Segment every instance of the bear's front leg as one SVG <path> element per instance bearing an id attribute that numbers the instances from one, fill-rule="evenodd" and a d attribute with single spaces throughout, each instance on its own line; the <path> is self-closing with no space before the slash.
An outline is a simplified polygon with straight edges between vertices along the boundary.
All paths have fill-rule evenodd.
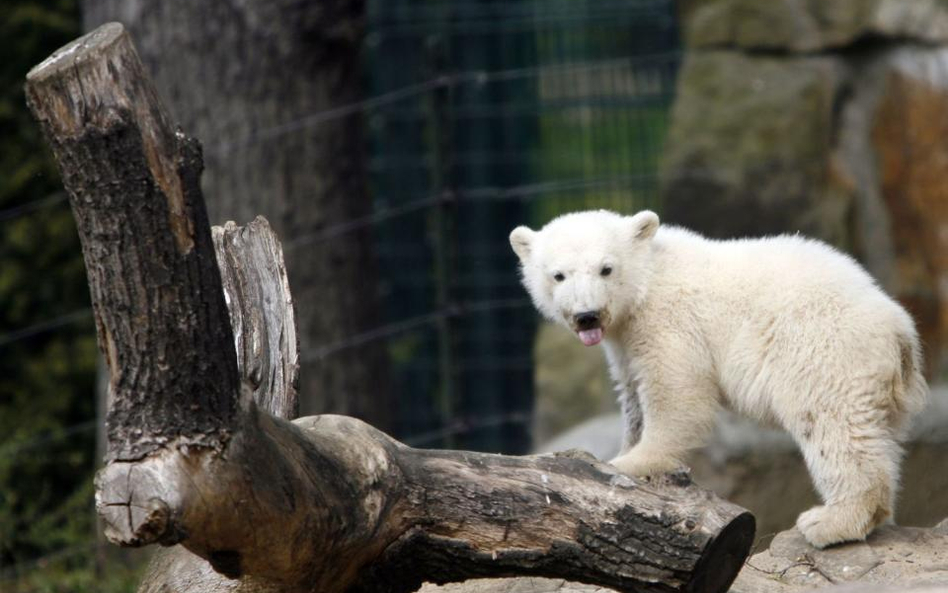
<path id="1" fill-rule="evenodd" d="M 653 475 L 672 471 L 684 465 L 688 452 L 704 444 L 713 425 L 718 408 L 717 391 L 709 381 L 678 381 L 664 386 L 654 381 L 641 383 L 636 393 L 642 417 L 641 435 L 637 444 L 609 462 L 627 476 Z M 627 434 L 634 427 L 626 427 Z"/>
<path id="2" fill-rule="evenodd" d="M 643 422 L 643 416 L 642 407 L 639 401 L 639 397 L 633 386 L 619 389 L 618 401 L 620 405 L 623 432 L 621 445 L 619 453 L 621 455 L 630 451 L 639 441 L 641 437 Z"/>
<path id="3" fill-rule="evenodd" d="M 646 476 L 670 472 L 684 465 L 678 456 L 665 454 L 666 452 L 646 450 L 637 445 L 627 452 L 611 460 L 610 463 L 622 473 L 629 476 Z"/>

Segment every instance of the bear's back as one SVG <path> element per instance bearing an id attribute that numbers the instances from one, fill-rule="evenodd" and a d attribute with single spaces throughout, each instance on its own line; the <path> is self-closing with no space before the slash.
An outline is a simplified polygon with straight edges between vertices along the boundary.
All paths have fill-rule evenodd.
<path id="1" fill-rule="evenodd" d="M 775 327 L 796 341 L 814 346 L 821 343 L 865 342 L 869 336 L 914 336 L 914 323 L 902 307 L 887 295 L 855 260 L 824 243 L 803 237 L 786 235 L 755 239 L 711 240 L 673 226 L 656 236 L 656 257 L 652 296 L 656 317 L 674 315 L 681 318 L 686 311 L 698 326 L 694 330 L 725 347 L 746 334 L 759 334 L 762 328 Z"/>
<path id="2" fill-rule="evenodd" d="M 662 227 L 655 241 L 668 260 L 666 267 L 670 273 L 677 268 L 686 268 L 685 274 L 708 286 L 720 285 L 721 290 L 728 293 L 741 292 L 748 296 L 757 293 L 775 292 L 783 296 L 787 290 L 811 290 L 825 295 L 843 293 L 849 294 L 854 298 L 869 295 L 885 295 L 874 279 L 851 257 L 820 241 L 795 235 L 783 235 L 759 238 L 720 240 L 707 239 L 693 232 L 675 227 Z"/>

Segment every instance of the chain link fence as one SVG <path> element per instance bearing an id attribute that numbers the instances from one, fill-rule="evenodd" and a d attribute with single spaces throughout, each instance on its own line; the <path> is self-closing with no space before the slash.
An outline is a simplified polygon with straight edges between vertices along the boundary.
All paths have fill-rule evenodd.
<path id="1" fill-rule="evenodd" d="M 386 329 L 365 339 L 385 339 L 392 364 L 393 385 L 400 408 L 396 434 L 423 445 L 516 453 L 529 449 L 534 367 L 532 353 L 537 316 L 518 280 L 516 262 L 506 237 L 519 224 L 541 225 L 560 212 L 603 207 L 629 213 L 645 207 L 658 209 L 656 171 L 681 53 L 674 3 L 668 0 L 501 2 L 389 0 L 370 2 L 365 52 L 371 99 L 364 108 L 369 131 L 369 173 L 376 214 L 372 222 L 380 265 Z M 330 355 L 357 348 L 358 344 L 333 345 Z"/>

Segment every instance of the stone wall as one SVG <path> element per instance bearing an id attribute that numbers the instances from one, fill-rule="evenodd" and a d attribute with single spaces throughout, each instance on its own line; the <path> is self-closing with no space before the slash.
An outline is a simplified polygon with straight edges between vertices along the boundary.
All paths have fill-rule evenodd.
<path id="1" fill-rule="evenodd" d="M 682 3 L 681 12 L 687 47 L 661 168 L 665 219 L 717 237 L 753 236 L 797 231 L 823 239 L 857 256 L 887 290 L 905 304 L 916 319 L 926 347 L 929 375 L 944 375 L 948 366 L 948 2 L 931 0 L 692 0 Z"/>

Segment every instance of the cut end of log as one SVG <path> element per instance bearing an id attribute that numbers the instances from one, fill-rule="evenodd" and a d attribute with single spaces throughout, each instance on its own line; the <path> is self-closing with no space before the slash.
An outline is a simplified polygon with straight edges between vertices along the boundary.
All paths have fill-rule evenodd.
<path id="1" fill-rule="evenodd" d="M 181 538 L 175 536 L 172 518 L 172 510 L 166 502 L 159 497 L 147 494 L 162 491 L 149 481 L 156 475 L 148 471 L 141 471 L 138 465 L 126 463 L 114 463 L 106 466 L 96 475 L 96 503 L 97 511 L 104 522 L 106 537 L 115 544 L 130 547 L 136 547 L 158 542 L 166 544 L 177 543 Z"/>
<path id="2" fill-rule="evenodd" d="M 750 512 L 744 512 L 729 522 L 707 546 L 694 571 L 695 578 L 686 586 L 685 591 L 697 593 L 721 593 L 726 592 L 740 571 L 753 543 L 756 530 L 756 520 Z"/>
<path id="3" fill-rule="evenodd" d="M 108 23 L 59 49 L 28 73 L 26 87 L 27 100 L 32 110 L 51 137 L 76 137 L 90 126 L 100 129 L 110 129 L 127 118 L 123 113 L 134 113 L 142 130 L 170 128 L 150 81 L 144 74 L 140 59 L 125 28 L 120 23 Z M 164 145 L 170 144 L 167 138 L 162 138 Z"/>
<path id="4" fill-rule="evenodd" d="M 45 60 L 31 69 L 27 75 L 27 82 L 32 83 L 39 83 L 51 77 L 55 77 L 61 70 L 74 67 L 77 61 L 92 52 L 100 52 L 105 48 L 110 47 L 126 33 L 122 24 L 115 22 L 111 22 L 103 25 L 91 32 L 69 43 L 57 50 Z"/>

